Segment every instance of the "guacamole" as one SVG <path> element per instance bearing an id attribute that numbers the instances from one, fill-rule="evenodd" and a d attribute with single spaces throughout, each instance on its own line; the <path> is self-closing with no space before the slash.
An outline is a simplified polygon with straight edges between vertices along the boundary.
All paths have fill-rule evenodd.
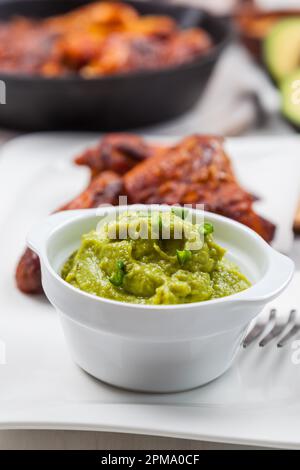
<path id="1" fill-rule="evenodd" d="M 81 244 L 78 250 L 71 255 L 62 268 L 61 275 L 64 280 L 75 287 L 94 295 L 124 302 L 146 304 L 177 304 L 203 301 L 226 296 L 239 292 L 249 287 L 250 283 L 236 266 L 224 259 L 225 250 L 213 240 L 213 227 L 210 223 L 198 224 L 186 219 L 184 213 L 170 212 L 147 213 L 126 211 L 114 219 L 99 224 L 96 229 L 82 236 Z"/>

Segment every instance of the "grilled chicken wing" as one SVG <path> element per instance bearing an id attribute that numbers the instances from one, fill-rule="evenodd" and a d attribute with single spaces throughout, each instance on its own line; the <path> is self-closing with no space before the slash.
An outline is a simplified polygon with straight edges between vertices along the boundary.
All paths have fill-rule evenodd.
<path id="1" fill-rule="evenodd" d="M 78 165 L 88 166 L 91 170 L 93 177 L 101 172 L 105 170 L 110 170 L 115 172 L 120 175 L 124 174 L 141 161 L 153 155 L 157 148 L 146 143 L 146 141 L 140 137 L 132 134 L 127 134 L 117 133 L 115 134 L 109 134 L 103 137 L 97 145 L 88 149 L 76 158 L 75 161 Z"/>
<path id="2" fill-rule="evenodd" d="M 82 67 L 81 72 L 83 76 L 89 77 L 127 72 L 138 70 L 149 70 L 160 69 L 172 66 L 179 65 L 192 60 L 200 54 L 204 54 L 212 47 L 212 43 L 208 35 L 202 30 L 195 29 L 191 30 L 178 32 L 166 40 L 154 35 L 139 34 L 131 32 L 116 33 L 111 35 L 103 44 L 97 57 L 84 67 Z"/>
<path id="3" fill-rule="evenodd" d="M 59 32 L 72 31 L 76 30 L 81 31 L 84 29 L 90 29 L 96 33 L 98 28 L 102 27 L 109 31 L 113 30 L 117 30 L 139 19 L 139 13 L 131 6 L 120 2 L 106 2 L 102 1 L 88 4 L 80 7 L 65 14 L 49 18 L 48 20 L 45 20 L 45 24 L 52 29 Z"/>
<path id="4" fill-rule="evenodd" d="M 223 148 L 223 140 L 217 137 L 196 135 L 187 138 L 162 155 L 158 155 L 138 165 L 124 176 L 124 188 L 130 203 L 187 204 L 204 204 L 206 210 L 224 215 L 248 225 L 268 241 L 272 240 L 275 228 L 273 224 L 265 220 L 255 213 L 253 209 L 253 196 L 242 188 L 238 183 L 233 172 L 230 161 Z"/>
<path id="5" fill-rule="evenodd" d="M 146 69 L 159 69 L 193 60 L 197 56 L 204 54 L 212 47 L 212 40 L 208 34 L 200 28 L 181 31 L 171 17 L 155 15 L 142 16 L 133 8 L 125 3 L 111 2 L 95 2 L 65 14 L 46 19 L 32 20 L 23 17 L 0 22 L 0 71 L 48 76 L 57 76 L 78 73 L 87 77 L 106 75 Z"/>
<path id="6" fill-rule="evenodd" d="M 122 193 L 123 185 L 123 181 L 121 177 L 112 171 L 105 171 L 92 180 L 86 190 L 84 191 L 77 197 L 70 202 L 59 209 L 60 211 L 65 210 L 87 209 L 88 208 L 98 207 L 103 204 L 110 204 L 115 205 L 118 201 L 118 196 Z"/>
<path id="7" fill-rule="evenodd" d="M 27 248 L 21 258 L 17 266 L 16 273 L 16 283 L 19 290 L 26 294 L 37 294 L 42 293 L 41 272 L 40 263 L 38 255 L 31 250 L 32 249 Z"/>

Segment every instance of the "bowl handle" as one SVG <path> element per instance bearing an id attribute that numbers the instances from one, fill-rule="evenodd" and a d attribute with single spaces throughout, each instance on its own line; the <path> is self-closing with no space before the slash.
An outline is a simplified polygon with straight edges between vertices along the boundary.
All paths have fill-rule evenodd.
<path id="1" fill-rule="evenodd" d="M 254 302 L 269 302 L 276 298 L 289 284 L 293 276 L 295 267 L 294 263 L 291 259 L 269 247 L 271 251 L 270 256 L 270 262 L 267 273 L 264 278 L 252 287 L 245 291 L 245 295 L 244 300 Z"/>
<path id="2" fill-rule="evenodd" d="M 32 227 L 27 236 L 26 240 L 27 244 L 34 252 L 40 256 L 43 249 L 50 234 L 56 227 L 69 220 L 74 219 L 74 217 L 81 215 L 82 213 L 86 213 L 86 210 L 75 210 L 63 211 L 55 213 L 49 216 L 38 224 Z"/>

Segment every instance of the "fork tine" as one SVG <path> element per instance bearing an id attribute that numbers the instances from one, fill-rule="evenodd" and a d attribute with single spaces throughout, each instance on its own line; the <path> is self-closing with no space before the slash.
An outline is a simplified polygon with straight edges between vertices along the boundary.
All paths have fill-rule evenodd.
<path id="1" fill-rule="evenodd" d="M 268 320 L 264 322 L 260 322 L 256 323 L 245 338 L 243 342 L 243 348 L 247 347 L 252 343 L 262 334 L 269 322 L 271 322 L 275 320 L 276 316 L 276 309 L 271 309 Z"/>
<path id="2" fill-rule="evenodd" d="M 259 342 L 259 347 L 264 347 L 275 338 L 279 336 L 285 330 L 286 326 L 285 324 L 276 324 L 278 325 L 274 325 L 274 326 L 270 332 Z"/>
<path id="3" fill-rule="evenodd" d="M 271 331 L 260 341 L 259 346 L 262 347 L 266 346 L 267 344 L 286 330 L 287 326 L 293 323 L 295 319 L 296 315 L 296 311 L 291 309 L 288 320 L 286 323 L 275 324 Z"/>
<path id="4" fill-rule="evenodd" d="M 245 348 L 247 347 L 259 337 L 266 327 L 267 323 L 268 322 L 264 323 L 259 323 L 255 324 L 248 334 L 245 338 L 243 342 L 243 348 Z"/>
<path id="5" fill-rule="evenodd" d="M 277 345 L 278 348 L 281 348 L 285 346 L 290 340 L 293 337 L 300 331 L 300 325 L 295 325 L 280 341 Z"/>
<path id="6" fill-rule="evenodd" d="M 292 327 L 280 341 L 278 342 L 277 347 L 280 348 L 284 347 L 290 340 L 292 338 L 300 331 L 300 321 L 297 321 Z M 296 310 L 292 310 L 290 314 L 290 318 L 293 313 L 293 321 L 296 317 Z"/>
<path id="7" fill-rule="evenodd" d="M 288 320 L 288 324 L 296 320 L 297 313 L 296 309 L 292 309 L 290 312 L 289 318 Z"/>

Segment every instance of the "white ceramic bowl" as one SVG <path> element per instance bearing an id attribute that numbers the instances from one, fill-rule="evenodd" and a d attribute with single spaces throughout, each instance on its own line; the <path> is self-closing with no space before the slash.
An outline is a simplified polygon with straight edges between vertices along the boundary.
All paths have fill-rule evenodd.
<path id="1" fill-rule="evenodd" d="M 197 303 L 163 306 L 140 305 L 124 303 L 94 296 L 79 290 L 62 280 L 59 274 L 61 267 L 69 255 L 79 246 L 81 235 L 93 229 L 103 214 L 116 208 L 97 209 L 61 212 L 51 216 L 32 229 L 28 237 L 28 245 L 40 256 L 43 287 L 48 298 L 59 313 L 66 338 L 75 362 L 87 372 L 105 382 L 128 389 L 152 392 L 168 392 L 181 391 L 202 385 L 218 377 L 229 368 L 239 348 L 250 321 L 256 317 L 267 303 L 279 295 L 292 278 L 294 266 L 290 259 L 277 252 L 252 230 L 232 220 L 210 213 L 205 213 L 205 219 L 215 224 L 215 240 L 228 249 L 228 257 L 237 263 L 253 284 L 249 289 L 228 297 Z"/>

